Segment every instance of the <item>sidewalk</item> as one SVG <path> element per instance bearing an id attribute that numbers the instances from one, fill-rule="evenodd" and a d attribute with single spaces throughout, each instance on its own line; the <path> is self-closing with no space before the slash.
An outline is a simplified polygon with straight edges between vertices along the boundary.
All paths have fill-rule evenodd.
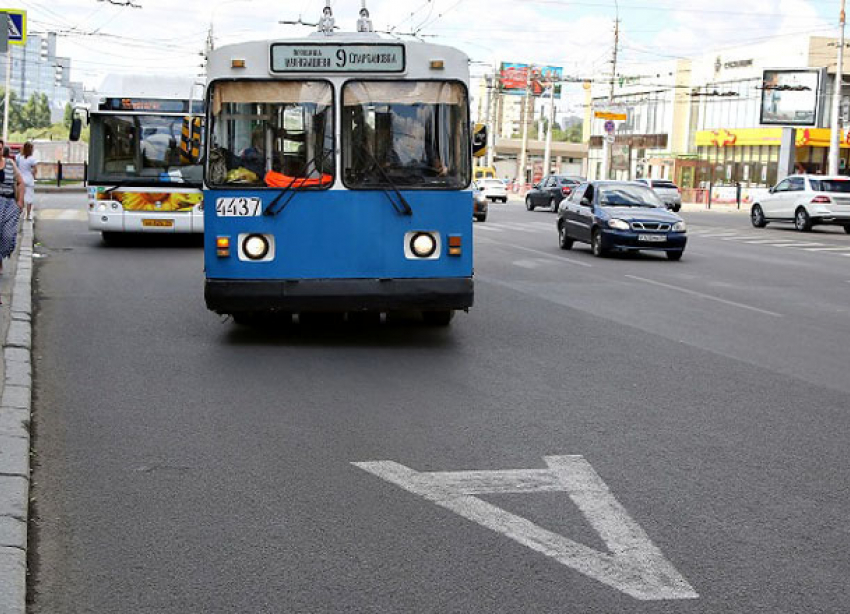
<path id="1" fill-rule="evenodd" d="M 0 374 L 4 380 L 0 400 L 0 614 L 25 614 L 26 604 L 27 534 L 29 488 L 30 418 L 32 393 L 31 338 L 32 307 L 33 223 L 24 220 L 15 254 L 5 264 L 0 281 L 0 293 L 3 303 L 0 307 L 0 334 L 4 340 L 3 358 L 0 362 Z"/>

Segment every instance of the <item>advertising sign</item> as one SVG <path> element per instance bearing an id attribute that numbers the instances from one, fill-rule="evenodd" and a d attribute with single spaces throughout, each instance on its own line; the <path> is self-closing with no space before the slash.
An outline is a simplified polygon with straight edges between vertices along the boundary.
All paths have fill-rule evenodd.
<path id="1" fill-rule="evenodd" d="M 524 64 L 502 62 L 499 75 L 499 86 L 501 91 L 506 94 L 525 95 L 527 85 L 531 96 L 541 96 L 548 87 L 549 83 L 556 82 L 554 94 L 556 98 L 561 98 L 561 83 L 563 69 L 561 67 L 539 66 Z"/>
<path id="2" fill-rule="evenodd" d="M 399 73 L 405 71 L 405 45 L 388 43 L 372 44 L 340 44 L 306 43 L 294 44 L 276 43 L 271 46 L 271 73 L 304 72 L 315 73 L 319 72 L 376 73 Z"/>
<path id="3" fill-rule="evenodd" d="M 761 124 L 768 125 L 799 126 L 815 126 L 817 122 L 820 80 L 821 70 L 793 70 L 763 70 L 763 85 L 761 101 Z"/>

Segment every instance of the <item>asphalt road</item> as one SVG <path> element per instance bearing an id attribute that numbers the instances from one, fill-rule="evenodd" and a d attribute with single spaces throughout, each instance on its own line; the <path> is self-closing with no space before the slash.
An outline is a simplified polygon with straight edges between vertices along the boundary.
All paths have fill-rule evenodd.
<path id="1" fill-rule="evenodd" d="M 557 248 L 553 214 L 495 205 L 487 222 L 476 225 L 476 306 L 443 331 L 400 322 L 371 328 L 325 325 L 252 331 L 207 313 L 202 300 L 202 253 L 195 244 L 156 241 L 109 249 L 81 222 L 82 197 L 50 196 L 39 202 L 37 285 L 33 597 L 32 614 L 96 613 L 461 612 L 465 613 L 662 612 L 839 612 L 850 603 L 847 469 L 850 396 L 850 235 L 828 229 L 804 235 L 782 228 L 752 229 L 745 215 L 687 214 L 693 231 L 685 258 L 677 264 L 655 255 L 595 260 L 584 245 L 566 253 Z M 475 502 L 441 495 L 436 478 L 474 489 L 509 470 L 546 470 L 545 457 L 581 455 L 595 474 L 569 491 L 481 494 Z M 524 524 L 517 528 L 482 501 L 600 553 L 616 542 L 650 573 L 607 583 L 591 578 L 615 566 L 585 556 L 585 567 L 545 549 Z M 628 580 L 651 583 L 660 557 L 699 597 L 642 602 L 621 589 Z M 391 460 L 418 472 L 502 472 L 439 475 L 405 488 L 375 474 L 383 466 L 351 464 Z"/>

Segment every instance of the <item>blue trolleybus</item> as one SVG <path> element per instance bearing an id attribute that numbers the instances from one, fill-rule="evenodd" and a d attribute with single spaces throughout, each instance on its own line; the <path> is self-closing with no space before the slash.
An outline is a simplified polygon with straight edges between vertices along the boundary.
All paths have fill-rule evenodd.
<path id="1" fill-rule="evenodd" d="M 341 34 L 330 28 L 303 39 L 236 44 L 211 51 L 208 58 L 205 189 L 205 299 L 209 309 L 247 322 L 256 315 L 332 312 L 373 315 L 397 310 L 421 312 L 427 323 L 447 325 L 456 310 L 466 310 L 473 305 L 471 154 L 467 57 L 456 49 L 414 41 L 389 40 L 369 31 Z"/>

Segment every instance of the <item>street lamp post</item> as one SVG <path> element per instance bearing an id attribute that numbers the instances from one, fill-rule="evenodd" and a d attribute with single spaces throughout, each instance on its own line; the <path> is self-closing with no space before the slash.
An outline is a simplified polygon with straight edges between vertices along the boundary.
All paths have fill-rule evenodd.
<path id="1" fill-rule="evenodd" d="M 837 64 L 832 106 L 831 126 L 829 158 L 829 175 L 839 175 L 839 164 L 840 148 L 839 141 L 841 129 L 840 122 L 840 112 L 843 76 L 843 68 L 845 17 L 845 0 L 841 0 L 840 23 L 840 35 L 838 49 Z"/>
<path id="2" fill-rule="evenodd" d="M 611 78 L 608 101 L 610 107 L 613 103 L 615 86 L 617 61 L 619 38 L 619 11 L 618 0 L 614 0 L 615 6 L 615 18 L 614 41 Z M 602 179 L 610 179 L 611 173 L 613 148 L 611 143 L 608 142 L 608 136 L 607 133 L 603 139 L 603 160 Z"/>

